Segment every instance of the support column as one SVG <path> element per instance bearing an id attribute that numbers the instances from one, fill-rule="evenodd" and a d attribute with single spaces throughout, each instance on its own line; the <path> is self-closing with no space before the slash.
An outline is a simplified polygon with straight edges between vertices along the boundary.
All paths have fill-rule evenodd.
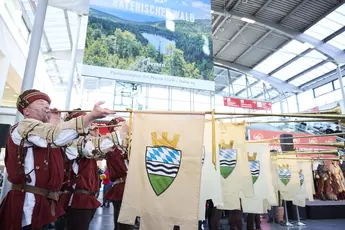
<path id="1" fill-rule="evenodd" d="M 344 111 L 345 109 L 345 95 L 344 84 L 343 84 L 341 71 L 340 64 L 337 64 L 337 70 L 339 82 L 342 95 L 342 112 L 344 115 L 345 111 Z"/>
<path id="2" fill-rule="evenodd" d="M 26 90 L 31 89 L 33 88 L 36 71 L 37 64 L 40 48 L 42 36 L 44 28 L 44 23 L 48 4 L 48 0 L 38 0 L 38 4 L 36 10 L 34 22 L 31 35 L 29 50 L 26 62 L 25 70 L 23 79 L 22 83 L 21 92 L 23 92 Z"/>
<path id="3" fill-rule="evenodd" d="M 1 105 L 4 92 L 6 83 L 7 77 L 9 66 L 10 63 L 8 58 L 4 56 L 0 56 L 0 105 Z"/>
<path id="4" fill-rule="evenodd" d="M 300 112 L 299 100 L 298 99 L 298 95 L 296 92 L 295 96 L 297 108 L 297 112 Z"/>
<path id="5" fill-rule="evenodd" d="M 76 59 L 77 53 L 78 43 L 80 32 L 80 30 L 82 15 L 78 15 L 77 20 L 77 24 L 76 31 L 73 43 L 72 49 L 71 62 L 71 66 L 69 72 L 68 85 L 66 98 L 65 105 L 65 109 L 68 110 L 70 109 L 70 105 L 72 90 L 74 82 L 75 71 L 76 63 Z"/>
<path id="6" fill-rule="evenodd" d="M 31 35 L 30 42 L 29 50 L 27 58 L 26 63 L 23 80 L 22 82 L 21 93 L 28 89 L 32 89 L 33 87 L 35 76 L 38 58 L 39 52 L 40 50 L 41 40 L 44 28 L 44 23 L 46 15 L 48 4 L 48 0 L 38 0 L 34 22 Z M 1 191 L 1 195 L 0 200 L 2 201 L 7 194 L 9 190 L 10 191 L 12 184 L 8 181 L 7 177 L 7 173 L 4 172 L 3 181 L 3 187 Z M 17 111 L 16 118 L 17 123 L 23 116 Z"/>
<path id="7" fill-rule="evenodd" d="M 284 113 L 284 109 L 282 97 L 282 95 L 280 92 L 279 97 L 280 101 L 280 105 L 281 113 Z"/>

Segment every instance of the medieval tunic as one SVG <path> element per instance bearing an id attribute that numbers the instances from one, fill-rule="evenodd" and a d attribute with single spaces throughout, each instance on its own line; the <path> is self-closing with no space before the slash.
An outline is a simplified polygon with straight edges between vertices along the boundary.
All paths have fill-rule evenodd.
<path id="1" fill-rule="evenodd" d="M 66 166 L 65 171 L 67 171 L 67 186 L 66 191 L 61 197 L 59 202 L 64 205 L 65 211 L 69 205 L 71 208 L 80 209 L 94 209 L 98 208 L 101 204 L 95 196 L 99 188 L 99 177 L 97 171 L 97 167 L 96 160 L 92 159 L 88 159 L 84 157 L 80 157 L 72 161 L 67 162 Z M 114 146 L 114 142 L 108 139 L 101 140 L 100 148 L 101 152 Z M 77 153 L 77 149 L 72 146 L 66 149 L 66 153 L 73 155 Z M 91 142 L 88 142 L 85 147 L 85 148 L 90 150 L 94 149 Z M 79 190 L 90 192 L 90 194 L 86 194 L 85 192 L 78 192 Z M 77 191 L 73 193 L 71 191 Z"/>
<path id="2" fill-rule="evenodd" d="M 107 168 L 109 172 L 109 176 L 111 181 L 115 182 L 114 184 L 108 191 L 105 195 L 105 198 L 111 201 L 118 201 L 122 200 L 125 184 L 125 180 L 127 173 L 127 167 L 122 151 L 117 148 L 116 148 L 111 152 L 107 153 Z"/>
<path id="3" fill-rule="evenodd" d="M 64 175 L 63 154 L 57 146 L 63 146 L 68 144 L 77 139 L 78 134 L 85 133 L 83 126 L 83 119 L 80 117 L 60 124 L 56 126 L 49 124 L 45 124 L 39 121 L 32 119 L 25 119 L 19 123 L 17 127 L 13 128 L 8 138 L 5 160 L 5 164 L 8 171 L 8 180 L 14 184 L 19 185 L 24 184 L 34 186 L 56 192 L 61 190 L 63 183 Z M 50 200 L 45 197 L 31 193 L 12 190 L 6 197 L 0 207 L 0 229 L 20 230 L 22 226 L 32 225 L 32 229 L 39 228 L 51 222 L 53 222 L 64 213 L 61 205 Z M 83 155 L 87 155 L 92 156 L 92 152 L 95 148 L 91 140 L 87 140 L 83 148 Z M 66 153 L 68 160 L 77 159 L 78 153 L 71 144 L 67 149 Z M 110 139 L 105 139 L 101 141 L 100 149 L 104 151 L 115 145 Z M 18 153 L 19 149 L 18 144 L 23 144 L 25 148 L 23 160 Z M 23 214 L 18 215 L 18 210 L 23 210 Z"/>
<path id="4" fill-rule="evenodd" d="M 5 158 L 5 163 L 8 173 L 8 180 L 14 184 L 25 184 L 54 191 L 60 191 L 63 181 L 63 162 L 61 148 L 52 148 L 48 150 L 48 142 L 44 138 L 37 136 L 29 136 L 24 144 L 25 150 L 25 157 L 24 162 L 21 162 L 17 154 L 18 150 L 18 146 L 23 138 L 18 128 L 16 126 L 8 137 Z M 0 209 L 0 229 L 8 229 L 19 230 L 23 226 L 32 225 L 32 229 L 36 229 L 54 221 L 63 214 L 63 210 L 61 206 L 56 203 L 55 214 L 51 212 L 51 206 L 53 202 L 45 197 L 31 193 L 27 193 L 11 190 L 2 203 Z M 78 132 L 69 127 L 65 128 L 56 137 L 54 141 L 55 145 L 64 145 L 72 141 L 78 136 Z M 67 155 L 71 160 L 77 156 Z M 20 210 L 24 211 L 20 215 Z M 44 163 L 47 161 L 48 165 Z"/>

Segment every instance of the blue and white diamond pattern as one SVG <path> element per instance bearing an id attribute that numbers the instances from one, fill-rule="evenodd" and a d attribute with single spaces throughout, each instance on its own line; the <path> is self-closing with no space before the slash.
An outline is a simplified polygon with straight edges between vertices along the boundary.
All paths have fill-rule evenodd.
<path id="1" fill-rule="evenodd" d="M 180 151 L 163 146 L 161 147 L 147 147 L 147 151 L 146 160 L 149 161 L 153 161 L 160 162 L 168 164 L 172 164 L 179 165 L 180 163 L 181 158 Z"/>
<path id="2" fill-rule="evenodd" d="M 236 150 L 234 149 L 221 148 L 219 151 L 220 157 L 224 159 L 236 159 Z"/>

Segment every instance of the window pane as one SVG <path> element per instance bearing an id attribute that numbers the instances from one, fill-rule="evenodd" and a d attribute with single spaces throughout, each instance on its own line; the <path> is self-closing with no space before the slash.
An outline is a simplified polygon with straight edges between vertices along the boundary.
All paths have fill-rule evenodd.
<path id="1" fill-rule="evenodd" d="M 327 93 L 333 91 L 333 87 L 332 83 L 329 83 L 327 84 L 314 89 L 315 95 L 315 97 L 318 97 L 319 96 Z"/>

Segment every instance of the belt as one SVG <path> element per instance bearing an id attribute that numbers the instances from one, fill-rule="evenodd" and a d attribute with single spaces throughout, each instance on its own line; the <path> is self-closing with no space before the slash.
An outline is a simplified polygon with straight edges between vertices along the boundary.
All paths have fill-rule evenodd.
<path id="1" fill-rule="evenodd" d="M 96 193 L 95 193 L 85 190 L 80 189 L 76 189 L 75 191 L 74 189 L 74 193 L 80 193 L 88 195 L 96 196 Z"/>
<path id="2" fill-rule="evenodd" d="M 72 194 L 76 193 L 80 193 L 88 195 L 96 196 L 96 193 L 91 192 L 86 190 L 78 189 L 74 190 L 65 190 L 61 193 L 68 193 Z"/>
<path id="3" fill-rule="evenodd" d="M 47 189 L 41 188 L 35 186 L 18 184 L 13 184 L 12 186 L 12 190 L 25 192 L 32 193 L 38 195 L 40 195 L 57 202 L 59 199 L 59 192 L 52 191 Z"/>
<path id="4" fill-rule="evenodd" d="M 43 196 L 47 198 L 52 200 L 51 204 L 50 202 L 51 214 L 53 216 L 55 216 L 56 212 L 55 214 L 56 201 L 57 203 L 59 199 L 59 192 L 57 192 L 34 186 L 22 184 L 12 184 L 12 190 L 24 192 L 26 192 L 38 195 Z"/>

